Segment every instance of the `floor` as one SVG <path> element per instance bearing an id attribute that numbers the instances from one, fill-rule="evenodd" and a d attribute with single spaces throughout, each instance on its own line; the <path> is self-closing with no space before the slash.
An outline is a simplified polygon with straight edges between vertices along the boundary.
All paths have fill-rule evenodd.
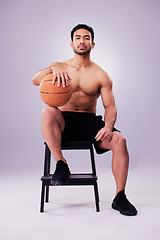
<path id="1" fill-rule="evenodd" d="M 14 172 L 7 175 L 0 173 L 1 196 L 0 213 L 0 239 L 5 240 L 51 240 L 56 239 L 61 240 L 67 239 L 86 240 L 90 239 L 95 240 L 99 239 L 102 240 L 110 239 L 115 240 L 130 240 L 135 239 L 156 240 L 160 239 L 160 232 L 159 228 L 160 218 L 159 168 L 152 169 L 149 165 L 145 169 L 141 166 L 137 166 L 130 169 L 126 192 L 129 199 L 138 209 L 138 215 L 133 217 L 124 216 L 110 207 L 114 194 L 114 182 L 113 177 L 109 168 L 105 169 L 101 166 L 98 170 L 98 174 L 99 178 L 98 182 L 100 197 L 100 207 L 101 211 L 98 214 L 95 210 L 94 196 L 92 187 L 88 186 L 80 187 L 71 186 L 59 187 L 52 187 L 50 190 L 50 202 L 45 205 L 45 213 L 39 213 L 41 182 L 40 183 L 41 171 Z"/>

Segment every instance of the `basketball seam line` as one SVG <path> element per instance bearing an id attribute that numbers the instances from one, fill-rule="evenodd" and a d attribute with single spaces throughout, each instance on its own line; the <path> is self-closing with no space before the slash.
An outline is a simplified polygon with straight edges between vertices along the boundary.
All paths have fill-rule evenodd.
<path id="1" fill-rule="evenodd" d="M 48 94 L 63 94 L 68 93 L 73 90 L 70 89 L 69 91 L 65 92 L 55 93 L 51 93 L 47 92 L 39 91 L 39 93 Z"/>
<path id="2" fill-rule="evenodd" d="M 67 103 L 68 99 L 70 99 L 70 97 L 68 97 L 65 101 L 59 102 L 55 105 L 58 105 L 63 103 Z M 54 107 L 54 105 L 49 105 L 52 106 Z M 48 104 L 47 103 L 47 105 L 48 105 Z"/>

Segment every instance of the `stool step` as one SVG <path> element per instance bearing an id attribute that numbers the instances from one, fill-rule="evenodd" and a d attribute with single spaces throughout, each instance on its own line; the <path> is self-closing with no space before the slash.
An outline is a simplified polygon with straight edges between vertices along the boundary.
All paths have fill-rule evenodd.
<path id="1" fill-rule="evenodd" d="M 93 185 L 98 178 L 92 174 L 71 174 L 69 178 L 62 184 L 64 185 Z M 47 182 L 51 183 L 50 182 L 52 177 L 52 174 L 51 174 L 47 176 L 42 176 L 41 180 Z"/>
<path id="2" fill-rule="evenodd" d="M 80 149 L 78 150 L 87 149 L 91 149 L 92 147 L 92 142 L 88 141 L 71 141 L 69 142 L 62 142 L 61 147 L 63 150 L 67 150 L 71 149 L 69 150 L 75 150 L 73 149 L 77 150 Z"/>

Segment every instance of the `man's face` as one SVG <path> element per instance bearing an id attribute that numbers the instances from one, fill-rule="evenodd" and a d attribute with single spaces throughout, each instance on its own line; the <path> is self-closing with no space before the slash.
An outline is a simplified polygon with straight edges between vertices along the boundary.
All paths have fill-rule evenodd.
<path id="1" fill-rule="evenodd" d="M 73 37 L 73 41 L 71 43 L 71 47 L 72 47 L 74 52 L 79 55 L 85 55 L 89 53 L 90 53 L 91 49 L 94 47 L 95 43 L 92 43 L 91 33 L 85 29 L 79 29 L 75 31 Z"/>

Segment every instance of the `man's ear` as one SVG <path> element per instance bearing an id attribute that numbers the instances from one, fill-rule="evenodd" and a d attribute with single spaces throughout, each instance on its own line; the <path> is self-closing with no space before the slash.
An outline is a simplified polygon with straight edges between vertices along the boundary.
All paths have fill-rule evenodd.
<path id="1" fill-rule="evenodd" d="M 95 42 L 92 42 L 92 50 L 95 46 Z"/>
<path id="2" fill-rule="evenodd" d="M 73 42 L 71 40 L 70 45 L 72 48 L 73 46 Z"/>

